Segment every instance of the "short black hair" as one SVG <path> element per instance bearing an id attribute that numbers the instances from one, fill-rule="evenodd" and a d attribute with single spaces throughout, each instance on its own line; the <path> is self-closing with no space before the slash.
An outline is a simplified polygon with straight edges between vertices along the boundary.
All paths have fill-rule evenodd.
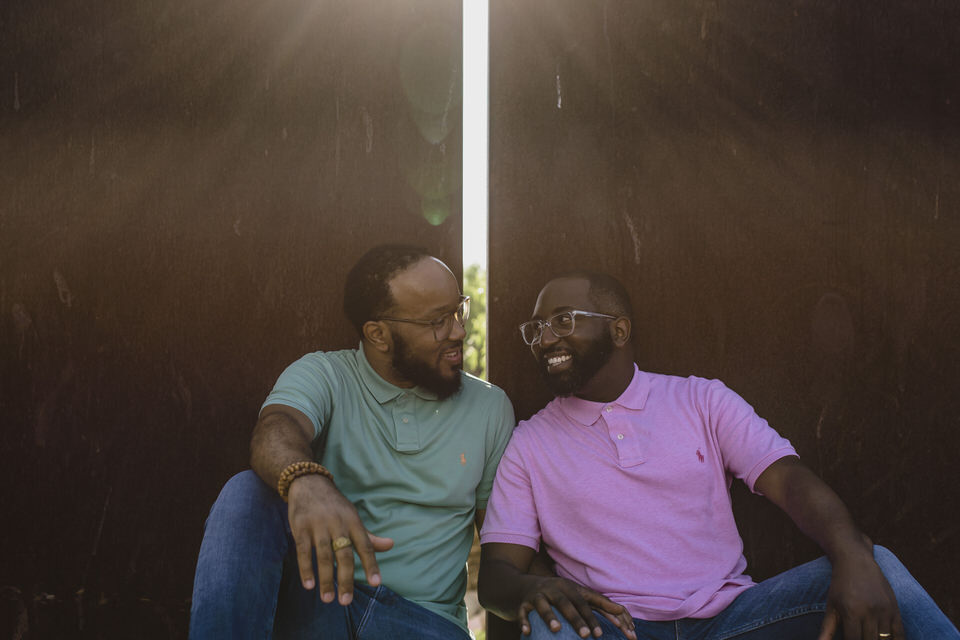
<path id="1" fill-rule="evenodd" d="M 584 270 L 575 270 L 558 275 L 553 279 L 586 279 L 589 285 L 588 296 L 599 312 L 607 313 L 626 317 L 632 320 L 632 304 L 627 290 L 619 280 L 606 273 Z"/>
<path id="2" fill-rule="evenodd" d="M 347 276 L 344 289 L 343 308 L 348 319 L 362 337 L 362 327 L 367 321 L 376 319 L 394 304 L 390 288 L 390 282 L 396 275 L 423 259 L 432 256 L 423 247 L 400 244 L 385 244 L 373 247 L 364 254 L 351 269 Z"/>

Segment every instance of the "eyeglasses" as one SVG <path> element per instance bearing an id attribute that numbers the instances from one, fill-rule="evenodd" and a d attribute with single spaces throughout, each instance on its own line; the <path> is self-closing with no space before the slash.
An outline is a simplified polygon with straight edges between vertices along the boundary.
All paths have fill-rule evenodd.
<path id="1" fill-rule="evenodd" d="M 613 319 L 617 317 L 612 315 L 578 310 L 572 310 L 559 313 L 546 320 L 531 320 L 520 325 L 521 336 L 527 345 L 532 345 L 540 343 L 545 326 L 549 328 L 554 335 L 559 338 L 572 334 L 575 328 L 575 317 L 580 316 Z"/>
<path id="2" fill-rule="evenodd" d="M 429 320 L 409 319 L 386 316 L 380 316 L 378 320 L 410 323 L 432 327 L 435 341 L 440 342 L 448 337 L 453 329 L 453 321 L 456 321 L 462 328 L 469 316 L 470 302 L 470 296 L 460 296 L 460 301 L 456 309 L 445 313 L 439 317 L 433 320 Z"/>

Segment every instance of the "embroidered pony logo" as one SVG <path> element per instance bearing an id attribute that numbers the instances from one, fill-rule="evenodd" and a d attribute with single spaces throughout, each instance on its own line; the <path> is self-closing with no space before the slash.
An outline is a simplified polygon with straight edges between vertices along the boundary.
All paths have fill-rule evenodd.
<path id="1" fill-rule="evenodd" d="M 705 461 L 705 457 L 701 452 L 699 448 L 698 448 L 696 452 L 696 454 L 698 458 L 700 463 L 704 463 Z"/>
<path id="2" fill-rule="evenodd" d="M 460 456 L 460 464 L 464 466 L 466 466 L 467 462 L 465 457 L 465 453 L 461 453 Z"/>

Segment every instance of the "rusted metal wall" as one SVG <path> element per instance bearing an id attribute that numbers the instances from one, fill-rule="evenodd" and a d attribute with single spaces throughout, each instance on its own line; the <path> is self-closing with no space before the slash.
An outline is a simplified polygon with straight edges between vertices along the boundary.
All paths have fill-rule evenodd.
<path id="1" fill-rule="evenodd" d="M 840 493 L 867 534 L 895 551 L 954 620 L 960 620 L 960 589 L 954 573 L 960 564 L 960 489 L 955 474 L 960 428 L 960 125 L 957 35 L 960 31 L 960 5 L 935 0 L 746 2 L 737 0 L 679 1 L 491 0 L 490 373 L 516 403 L 519 418 L 528 416 L 549 400 L 515 327 L 530 315 L 537 292 L 551 273 L 579 266 L 609 271 L 626 282 L 636 306 L 634 337 L 641 367 L 658 372 L 721 378 L 795 443 L 803 459 Z M 814 556 L 818 551 L 762 500 L 738 491 L 735 499 L 752 575 L 760 579 Z"/>
<path id="2" fill-rule="evenodd" d="M 399 240 L 427 245 L 456 270 L 460 269 L 461 120 L 460 7 L 444 0 L 373 1 L 103 0 L 92 3 L 7 0 L 0 5 L 0 489 L 3 496 L 0 544 L 0 638 L 182 638 L 203 519 L 222 482 L 247 465 L 249 436 L 260 404 L 283 367 L 307 351 L 354 346 L 358 340 L 340 312 L 344 273 L 360 253 L 376 242 Z"/>

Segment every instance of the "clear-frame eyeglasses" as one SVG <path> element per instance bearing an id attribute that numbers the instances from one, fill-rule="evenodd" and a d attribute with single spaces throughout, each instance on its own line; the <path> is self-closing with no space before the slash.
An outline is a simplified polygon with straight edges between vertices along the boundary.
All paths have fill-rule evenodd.
<path id="1" fill-rule="evenodd" d="M 434 336 L 436 342 L 440 342 L 446 339 L 452 331 L 454 321 L 463 327 L 469 316 L 470 302 L 470 296 L 460 296 L 460 301 L 457 307 L 453 310 L 445 313 L 439 317 L 432 320 L 427 320 L 400 318 L 388 316 L 380 316 L 378 320 L 409 323 L 427 326 L 432 328 Z"/>
<path id="2" fill-rule="evenodd" d="M 546 320 L 531 320 L 520 325 L 521 336 L 526 344 L 531 346 L 540 342 L 545 327 L 549 328 L 554 335 L 559 338 L 572 334 L 575 329 L 575 320 L 576 316 L 597 317 L 616 320 L 617 316 L 600 313 L 577 310 L 571 310 L 559 313 Z"/>

